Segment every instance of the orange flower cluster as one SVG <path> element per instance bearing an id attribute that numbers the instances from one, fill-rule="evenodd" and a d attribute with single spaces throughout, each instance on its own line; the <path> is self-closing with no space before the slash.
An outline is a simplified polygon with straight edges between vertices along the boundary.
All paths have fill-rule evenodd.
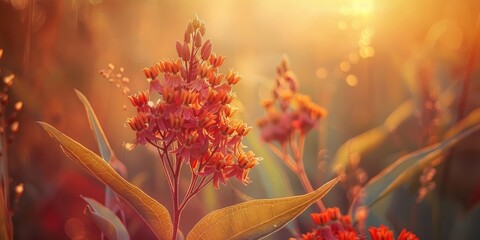
<path id="1" fill-rule="evenodd" d="M 212 53 L 212 41 L 202 41 L 206 30 L 204 23 L 196 17 L 187 26 L 183 42 L 177 41 L 175 46 L 179 57 L 173 60 L 162 60 L 151 67 L 143 69 L 151 89 L 129 97 L 132 105 L 137 108 L 137 115 L 126 121 L 136 133 L 136 138 L 133 145 L 149 143 L 159 149 L 162 160 L 175 176 L 176 163 L 183 162 L 189 165 L 193 174 L 203 177 L 212 176 L 215 187 L 219 188 L 219 182 L 225 183 L 228 178 L 235 177 L 244 184 L 250 183 L 248 173 L 258 162 L 259 158 L 251 151 L 245 152 L 242 140 L 252 128 L 239 120 L 231 119 L 237 108 L 231 105 L 236 96 L 231 87 L 240 81 L 241 77 L 231 69 L 226 75 L 219 72 L 219 68 L 223 63 L 225 58 Z M 150 100 L 150 92 L 156 92 L 162 97 L 155 101 Z"/>
<path id="2" fill-rule="evenodd" d="M 257 124 L 262 130 L 262 138 L 267 142 L 277 141 L 281 143 L 285 143 L 293 133 L 298 132 L 304 135 L 315 126 L 320 119 L 326 115 L 326 110 L 311 101 L 310 96 L 298 94 L 298 82 L 296 76 L 290 69 L 288 59 L 284 57 L 281 63 L 277 68 L 277 77 L 272 99 L 263 100 L 262 104 L 266 111 L 266 116 L 258 120 Z"/>
<path id="3" fill-rule="evenodd" d="M 340 212 L 338 208 L 329 208 L 325 211 L 320 213 L 315 213 L 311 214 L 312 219 L 317 226 L 316 228 L 309 232 L 301 235 L 303 240 L 353 240 L 366 239 L 366 237 L 358 234 L 352 226 L 351 221 L 349 216 L 343 216 Z M 393 233 L 388 227 L 381 225 L 378 227 L 370 227 L 369 232 L 372 240 L 394 240 Z M 397 240 L 418 240 L 415 234 L 412 233 L 403 229 Z"/>

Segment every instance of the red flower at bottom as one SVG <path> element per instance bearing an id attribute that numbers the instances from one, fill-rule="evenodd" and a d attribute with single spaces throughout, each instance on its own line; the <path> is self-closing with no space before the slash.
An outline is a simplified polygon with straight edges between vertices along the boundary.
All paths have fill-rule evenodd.
<path id="1" fill-rule="evenodd" d="M 380 225 L 378 228 L 374 227 L 370 227 L 369 230 L 370 235 L 372 239 L 373 240 L 394 240 L 393 236 L 393 232 L 383 225 Z"/>

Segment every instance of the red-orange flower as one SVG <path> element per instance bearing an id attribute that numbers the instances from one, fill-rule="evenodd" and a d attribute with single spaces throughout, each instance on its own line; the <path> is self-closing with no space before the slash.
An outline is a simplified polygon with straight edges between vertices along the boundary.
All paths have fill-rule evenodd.
<path id="1" fill-rule="evenodd" d="M 329 208 L 322 212 L 318 213 L 312 213 L 311 216 L 313 221 L 317 226 L 311 231 L 301 235 L 301 239 L 328 240 L 357 240 L 367 238 L 363 235 L 356 232 L 351 224 L 350 217 L 342 215 L 339 209 L 335 207 L 333 208 Z M 386 226 L 381 225 L 378 227 L 370 227 L 369 232 L 372 240 L 394 240 L 393 232 L 389 230 Z M 398 240 L 420 240 L 414 234 L 403 229 L 398 238 Z"/>
<path id="2" fill-rule="evenodd" d="M 231 87 L 241 80 L 240 75 L 231 69 L 226 75 L 219 72 L 225 58 L 212 53 L 212 42 L 208 40 L 204 42 L 205 24 L 196 18 L 187 27 L 183 42 L 177 40 L 176 47 L 178 58 L 171 60 L 163 60 L 143 70 L 150 86 L 148 91 L 144 91 L 129 97 L 132 104 L 137 110 L 137 115 L 126 121 L 137 134 L 133 146 L 140 144 L 151 144 L 158 149 L 164 165 L 173 175 L 177 175 L 175 166 L 177 162 L 186 163 L 191 169 L 193 174 L 205 178 L 210 176 L 214 184 L 218 188 L 220 182 L 225 183 L 230 177 L 234 177 L 245 184 L 250 182 L 248 175 L 251 168 L 257 164 L 259 159 L 250 151 L 246 152 L 242 144 L 243 137 L 247 135 L 251 128 L 239 120 L 231 120 L 235 108 L 231 105 L 236 96 Z M 150 94 L 156 92 L 161 98 L 154 100 L 150 99 Z"/>
<path id="3" fill-rule="evenodd" d="M 373 240 L 394 240 L 393 236 L 393 232 L 383 225 L 380 225 L 378 228 L 374 227 L 370 227 L 369 230 L 370 235 L 372 239 Z"/>
<path id="4" fill-rule="evenodd" d="M 398 240 L 419 240 L 419 238 L 414 234 L 404 229 L 403 229 L 400 234 L 398 238 Z"/>

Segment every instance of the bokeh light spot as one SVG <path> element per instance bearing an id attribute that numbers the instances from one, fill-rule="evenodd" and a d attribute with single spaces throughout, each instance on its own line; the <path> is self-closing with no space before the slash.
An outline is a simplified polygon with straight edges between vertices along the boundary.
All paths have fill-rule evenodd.
<path id="1" fill-rule="evenodd" d="M 354 75 L 353 74 L 349 74 L 348 76 L 347 74 L 346 81 L 347 85 L 348 85 L 352 87 L 357 86 L 358 82 L 358 78 Z"/>
<path id="2" fill-rule="evenodd" d="M 327 78 L 328 74 L 328 73 L 327 69 L 323 68 L 318 68 L 316 71 L 316 75 L 319 79 L 323 79 Z"/>
<path id="3" fill-rule="evenodd" d="M 70 239 L 77 240 L 86 238 L 85 237 L 85 233 L 86 233 L 84 224 L 83 223 L 80 219 L 76 218 L 70 218 L 65 224 L 65 231 L 67 235 Z"/>
<path id="4" fill-rule="evenodd" d="M 351 67 L 351 64 L 347 61 L 343 61 L 340 63 L 340 67 L 341 71 L 346 72 L 350 71 Z"/>

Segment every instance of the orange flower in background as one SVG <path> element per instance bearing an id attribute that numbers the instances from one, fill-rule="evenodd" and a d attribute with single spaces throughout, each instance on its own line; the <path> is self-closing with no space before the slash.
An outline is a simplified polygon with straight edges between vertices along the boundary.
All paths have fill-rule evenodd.
<path id="1" fill-rule="evenodd" d="M 327 113 L 325 109 L 312 102 L 309 96 L 298 93 L 298 81 L 295 74 L 291 71 L 288 60 L 285 56 L 281 63 L 277 68 L 276 84 L 272 94 L 272 99 L 263 100 L 262 104 L 266 111 L 266 116 L 256 122 L 262 131 L 262 137 L 265 142 L 278 142 L 281 144 L 285 143 L 293 133 L 298 132 L 303 135 L 307 134 Z"/>

